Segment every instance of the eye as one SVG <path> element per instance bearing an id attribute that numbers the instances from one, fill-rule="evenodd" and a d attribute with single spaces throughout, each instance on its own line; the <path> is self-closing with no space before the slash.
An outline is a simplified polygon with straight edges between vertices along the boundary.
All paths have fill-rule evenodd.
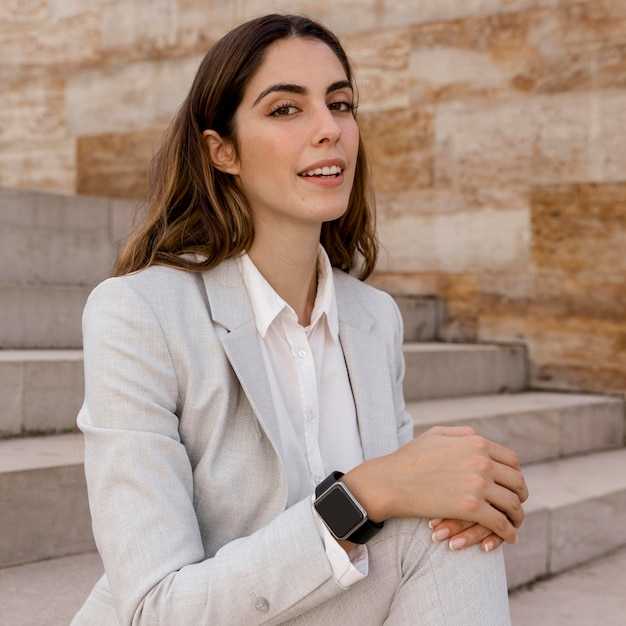
<path id="1" fill-rule="evenodd" d="M 337 101 L 329 104 L 328 107 L 331 111 L 342 112 L 356 111 L 356 106 L 350 102 L 346 101 Z"/>
<path id="2" fill-rule="evenodd" d="M 288 103 L 280 103 L 273 108 L 269 113 L 270 116 L 279 117 L 285 117 L 293 115 L 299 111 L 298 107 L 297 107 L 292 104 Z"/>

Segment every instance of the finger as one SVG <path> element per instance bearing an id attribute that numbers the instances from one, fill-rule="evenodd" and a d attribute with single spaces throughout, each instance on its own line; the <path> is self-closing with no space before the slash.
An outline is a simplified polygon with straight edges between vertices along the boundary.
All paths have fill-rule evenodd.
<path id="1" fill-rule="evenodd" d="M 522 524 L 524 519 L 524 510 L 519 496 L 509 489 L 501 486 L 496 483 L 490 486 L 485 496 L 487 501 L 500 512 L 504 514 L 515 528 L 519 528 Z"/>
<path id="2" fill-rule="evenodd" d="M 485 439 L 485 441 L 489 443 L 487 451 L 491 459 L 499 463 L 506 465 L 520 471 L 521 466 L 518 455 L 510 449 L 500 444 Z M 477 438 L 481 438 L 478 435 Z"/>
<path id="3" fill-rule="evenodd" d="M 494 482 L 501 486 L 506 488 L 515 493 L 521 502 L 525 502 L 528 497 L 528 488 L 521 472 L 510 467 L 499 463 L 494 463 Z"/>
<path id="4" fill-rule="evenodd" d="M 506 513 L 496 506 L 492 506 L 484 502 L 484 506 L 480 506 L 474 518 L 476 522 L 484 526 L 510 544 L 516 544 L 518 541 L 516 528 Z M 496 485 L 495 488 L 512 495 L 511 492 Z"/>
<path id="5" fill-rule="evenodd" d="M 436 542 L 445 540 L 452 536 L 457 534 L 474 525 L 474 522 L 451 519 L 442 520 L 438 525 L 433 527 L 432 539 Z"/>
<path id="6" fill-rule="evenodd" d="M 496 549 L 502 545 L 503 541 L 498 535 L 492 534 L 482 540 L 481 545 L 482 549 L 486 552 L 490 552 Z"/>
<path id="7" fill-rule="evenodd" d="M 430 529 L 433 530 L 442 522 L 445 521 L 441 518 L 434 518 L 429 520 L 429 524 L 428 524 Z"/>
<path id="8" fill-rule="evenodd" d="M 470 527 L 465 529 L 461 532 L 452 536 L 449 541 L 449 547 L 453 550 L 457 550 L 471 546 L 481 542 L 487 538 L 493 536 L 492 531 L 479 524 L 472 524 Z"/>
<path id="9" fill-rule="evenodd" d="M 439 426 L 435 426 L 426 431 L 429 434 L 442 436 L 446 436 L 467 437 L 476 435 L 474 428 L 467 426 L 459 426 L 449 427 Z"/>

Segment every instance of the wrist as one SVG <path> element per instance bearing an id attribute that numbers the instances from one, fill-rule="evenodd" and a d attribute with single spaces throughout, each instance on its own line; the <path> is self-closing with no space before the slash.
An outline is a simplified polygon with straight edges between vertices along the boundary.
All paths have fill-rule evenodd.
<path id="1" fill-rule="evenodd" d="M 391 518 L 388 494 L 385 494 L 385 490 L 380 488 L 380 476 L 376 470 L 372 467 L 373 461 L 366 461 L 343 476 L 341 480 L 355 496 L 367 513 L 369 519 L 375 523 L 379 523 Z"/>
<path id="2" fill-rule="evenodd" d="M 316 487 L 314 504 L 315 510 L 328 529 L 337 540 L 358 544 L 365 544 L 383 528 L 383 522 L 378 523 L 369 518 L 367 512 L 345 483 L 340 479 L 345 475 L 341 472 L 334 471 Z M 342 546 L 347 551 L 347 547 Z"/>

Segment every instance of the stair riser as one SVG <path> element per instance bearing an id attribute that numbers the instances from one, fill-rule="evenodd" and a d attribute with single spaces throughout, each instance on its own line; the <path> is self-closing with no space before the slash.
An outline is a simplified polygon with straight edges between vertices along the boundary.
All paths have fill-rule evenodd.
<path id="1" fill-rule="evenodd" d="M 407 342 L 419 341 L 423 342 L 437 340 L 439 329 L 444 320 L 445 313 L 443 303 L 434 298 L 426 298 L 406 296 L 395 296 L 394 299 L 400 310 L 404 326 L 404 340 Z"/>
<path id="2" fill-rule="evenodd" d="M 95 546 L 92 534 L 84 474 L 82 464 L 0 474 L 0 567 L 35 561 L 93 550 Z"/>
<path id="3" fill-rule="evenodd" d="M 526 387 L 527 377 L 525 351 L 521 346 L 503 346 L 498 349 L 489 348 L 473 350 L 455 350 L 452 343 L 449 350 L 428 352 L 424 351 L 405 350 L 406 372 L 404 382 L 405 400 L 410 402 L 428 399 L 499 393 L 503 391 L 520 391 Z"/>
<path id="4" fill-rule="evenodd" d="M 457 420 L 445 423 L 446 426 L 470 426 L 479 434 L 515 450 L 523 464 L 545 461 L 565 456 L 613 448 L 618 448 L 624 446 L 625 430 L 624 409 L 622 403 L 611 402 L 604 405 L 566 407 L 558 410 L 552 409 L 523 413 Z M 434 419 L 416 421 L 414 428 L 414 436 L 418 436 L 434 425 L 444 425 Z"/>
<path id="5" fill-rule="evenodd" d="M 545 509 L 529 511 L 519 532 L 520 541 L 517 546 L 504 545 L 509 590 L 543 577 L 554 575 L 607 554 L 626 544 L 626 488 L 597 498 L 591 498 L 551 510 Z"/>
<path id="6" fill-rule="evenodd" d="M 91 289 L 90 287 L 35 285 L 5 285 L 0 285 L 0 349 L 11 349 L 34 348 L 38 349 L 59 348 L 80 348 L 82 344 L 82 334 L 81 321 L 83 308 Z"/>
<path id="7" fill-rule="evenodd" d="M 0 189 L 0 238 L 3 244 L 0 248 L 0 282 L 92 285 L 108 275 L 113 258 L 116 242 L 129 230 L 133 208 L 132 203 L 102 198 L 19 192 Z"/>
<path id="8" fill-rule="evenodd" d="M 4 408 L 0 418 L 0 437 L 40 433 L 50 433 L 74 430 L 76 417 L 83 400 L 84 388 L 83 365 L 82 360 L 65 360 L 61 358 L 57 361 L 27 360 L 12 362 L 0 361 L 0 403 Z"/>
<path id="9" fill-rule="evenodd" d="M 13 284 L 0 282 L 0 349 L 46 348 L 80 348 L 82 344 L 81 318 L 85 303 L 92 288 L 90 285 L 54 284 Z M 438 325 L 440 304 L 434 299 L 405 298 L 400 301 L 404 321 L 405 341 L 433 341 L 436 337 Z"/>

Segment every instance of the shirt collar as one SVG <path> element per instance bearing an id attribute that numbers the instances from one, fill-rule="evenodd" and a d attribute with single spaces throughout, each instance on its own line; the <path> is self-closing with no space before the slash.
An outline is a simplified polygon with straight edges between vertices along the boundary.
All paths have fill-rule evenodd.
<path id="1" fill-rule="evenodd" d="M 269 327 L 279 314 L 286 308 L 293 311 L 289 305 L 280 297 L 258 270 L 246 252 L 237 257 L 237 264 L 250 299 L 257 330 L 261 337 L 265 337 Z M 308 328 L 312 328 L 325 316 L 330 334 L 335 341 L 338 337 L 338 317 L 334 286 L 332 266 L 325 250 L 320 244 L 318 252 L 317 266 L 318 280 L 316 296 L 311 317 L 311 322 Z"/>

